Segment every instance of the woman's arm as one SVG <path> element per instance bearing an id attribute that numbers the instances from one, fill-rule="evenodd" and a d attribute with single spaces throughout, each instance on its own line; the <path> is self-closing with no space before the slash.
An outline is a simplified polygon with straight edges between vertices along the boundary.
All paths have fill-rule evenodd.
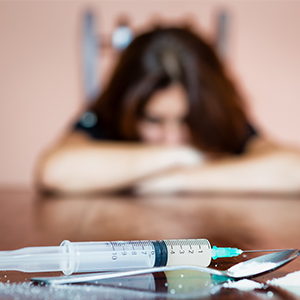
<path id="1" fill-rule="evenodd" d="M 37 173 L 37 184 L 40 189 L 54 192 L 71 193 L 85 193 L 103 191 L 112 191 L 128 187 L 145 177 L 168 171 L 174 168 L 198 164 L 200 161 L 200 156 L 196 151 L 186 147 L 179 147 L 149 146 L 138 143 L 123 143 L 99 141 L 92 140 L 83 133 L 74 132 L 56 147 L 45 154 L 38 164 Z"/>
<path id="2" fill-rule="evenodd" d="M 238 156 L 233 156 L 208 162 L 198 167 L 176 170 L 164 175 L 155 178 L 151 178 L 140 183 L 137 187 L 137 193 L 144 194 L 151 193 L 190 192 L 217 192 L 241 193 L 245 192 L 264 193 L 280 193 L 295 194 L 300 193 L 300 152 L 296 150 L 280 148 L 259 138 L 254 138 L 249 144 L 245 154 Z"/>

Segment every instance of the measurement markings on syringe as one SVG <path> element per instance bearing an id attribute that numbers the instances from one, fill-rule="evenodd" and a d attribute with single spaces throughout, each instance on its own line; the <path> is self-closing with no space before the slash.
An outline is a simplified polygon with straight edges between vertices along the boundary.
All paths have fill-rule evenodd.
<path id="1" fill-rule="evenodd" d="M 112 260 L 117 260 L 117 252 L 113 252 L 115 251 L 116 251 L 114 245 L 115 244 L 116 245 L 118 244 L 114 242 L 110 242 L 110 243 L 112 247 L 113 253 L 112 251 Z"/>
<path id="2" fill-rule="evenodd" d="M 125 249 L 125 245 L 124 244 L 122 245 L 123 251 L 120 253 L 125 256 L 126 254 L 127 256 L 127 251 Z"/>
<path id="3" fill-rule="evenodd" d="M 191 254 L 200 253 L 198 254 L 203 253 L 203 251 L 202 246 L 207 247 L 210 249 L 210 244 L 206 241 L 194 239 L 189 239 L 187 240 L 170 240 L 166 241 L 166 245 L 171 248 L 169 248 L 169 254 L 173 255 L 177 253 L 184 255 L 186 253 Z"/>
<path id="4" fill-rule="evenodd" d="M 211 258 L 210 244 L 207 240 L 201 239 L 188 239 L 184 240 L 180 239 L 175 240 L 166 240 L 164 241 L 168 249 L 168 253 L 167 266 L 182 265 L 193 265 L 208 266 L 210 262 Z"/>
<path id="5" fill-rule="evenodd" d="M 190 246 L 189 244 L 190 248 L 188 252 L 191 254 L 194 254 L 194 250 L 193 250 L 191 245 Z"/>
<path id="6" fill-rule="evenodd" d="M 134 243 L 131 243 L 132 247 L 131 255 L 132 254 L 133 255 L 137 255 L 137 252 L 134 247 Z"/>
<path id="7" fill-rule="evenodd" d="M 142 249 L 141 253 L 144 255 L 147 255 L 147 252 L 144 247 L 145 242 L 141 241 L 140 241 Z"/>
<path id="8" fill-rule="evenodd" d="M 176 253 L 173 248 L 173 245 L 171 245 L 170 255 L 171 254 L 175 254 Z"/>
<path id="9" fill-rule="evenodd" d="M 127 242 L 119 241 L 115 241 L 108 244 L 111 249 L 112 250 L 111 255 L 112 260 L 117 260 L 118 258 L 122 259 L 122 257 L 131 256 L 137 256 L 137 257 L 141 255 L 146 256 L 150 255 L 154 257 L 155 253 L 154 247 L 152 242 L 138 241 L 133 242 L 129 241 Z"/>
<path id="10" fill-rule="evenodd" d="M 184 254 L 185 252 L 182 247 L 182 243 L 180 243 L 180 248 L 179 252 L 180 254 Z"/>

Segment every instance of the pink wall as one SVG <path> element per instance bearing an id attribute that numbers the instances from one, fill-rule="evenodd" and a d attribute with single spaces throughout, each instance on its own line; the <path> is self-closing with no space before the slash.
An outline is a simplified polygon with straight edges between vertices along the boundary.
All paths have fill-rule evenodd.
<path id="1" fill-rule="evenodd" d="M 192 20 L 196 27 L 208 37 L 212 37 L 214 32 L 214 17 L 219 8 L 226 7 L 231 13 L 230 51 L 228 59 L 233 75 L 237 79 L 245 94 L 254 120 L 262 132 L 276 141 L 293 144 L 300 146 L 300 119 L 298 118 L 300 90 L 298 79 L 300 75 L 300 39 L 299 35 L 300 21 L 300 2 L 294 1 L 145 1 L 122 1 L 99 1 L 95 2 L 77 1 L 54 1 L 30 2 L 12 1 L 0 2 L 0 142 L 0 185 L 27 185 L 31 183 L 35 163 L 39 154 L 61 136 L 62 132 L 79 111 L 83 104 L 80 68 L 80 17 L 83 10 L 91 6 L 99 17 L 98 22 L 101 33 L 108 35 L 113 29 L 119 15 L 126 13 L 131 19 L 131 24 L 136 31 L 142 30 L 155 20 L 161 19 L 166 23 L 175 23 L 185 19 Z M 102 80 L 107 79 L 111 65 L 116 57 L 109 51 L 104 51 L 101 72 Z"/>

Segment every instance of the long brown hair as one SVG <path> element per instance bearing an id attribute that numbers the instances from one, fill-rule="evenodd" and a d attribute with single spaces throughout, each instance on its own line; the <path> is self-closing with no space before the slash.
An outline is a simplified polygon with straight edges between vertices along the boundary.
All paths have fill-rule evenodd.
<path id="1" fill-rule="evenodd" d="M 190 109 L 187 122 L 191 132 L 193 142 L 200 150 L 218 153 L 237 153 L 247 140 L 250 134 L 249 126 L 243 109 L 241 97 L 233 83 L 228 77 L 223 66 L 212 47 L 200 37 L 188 29 L 180 28 L 157 28 L 135 38 L 122 55 L 109 83 L 92 108 L 97 114 L 108 130 L 107 135 L 111 138 L 122 140 L 135 141 L 139 140 L 136 126 L 137 122 L 142 116 L 145 105 L 150 96 L 156 91 L 167 86 L 172 83 L 177 82 L 181 83 L 186 91 Z"/>

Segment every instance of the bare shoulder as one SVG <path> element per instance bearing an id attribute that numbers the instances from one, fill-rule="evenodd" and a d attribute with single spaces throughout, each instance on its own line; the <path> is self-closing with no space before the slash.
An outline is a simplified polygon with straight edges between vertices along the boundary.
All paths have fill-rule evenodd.
<path id="1" fill-rule="evenodd" d="M 300 148 L 284 145 L 280 145 L 280 144 L 267 139 L 263 137 L 255 136 L 257 137 L 254 137 L 249 141 L 247 146 L 245 150 L 245 155 L 248 156 L 274 156 L 272 155 L 279 157 L 292 159 L 297 160 L 300 164 Z"/>
<path id="2" fill-rule="evenodd" d="M 54 155 L 58 153 L 62 150 L 64 151 L 69 149 L 88 144 L 91 139 L 88 135 L 84 133 L 79 131 L 74 131 L 76 132 L 72 132 L 64 134 L 59 140 L 50 147 L 41 155 L 41 161 L 45 161 L 47 160 Z"/>
<path id="3" fill-rule="evenodd" d="M 270 141 L 263 137 L 259 136 L 254 136 L 256 137 L 253 137 L 249 140 L 245 149 L 245 154 L 251 155 L 260 154 L 267 152 L 271 152 L 276 151 L 281 147 L 275 143 Z"/>
<path id="4" fill-rule="evenodd" d="M 62 138 L 60 142 L 61 145 L 79 144 L 83 144 L 87 143 L 91 141 L 91 137 L 87 134 L 83 132 L 79 131 L 75 131 L 70 133 L 69 133 Z"/>

